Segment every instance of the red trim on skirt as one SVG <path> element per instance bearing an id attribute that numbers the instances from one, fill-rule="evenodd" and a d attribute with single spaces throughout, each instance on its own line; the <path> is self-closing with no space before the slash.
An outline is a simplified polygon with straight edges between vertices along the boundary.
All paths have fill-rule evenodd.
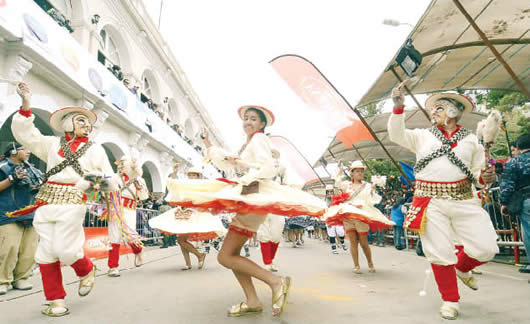
<path id="1" fill-rule="evenodd" d="M 191 233 L 173 233 L 160 230 L 156 229 L 160 232 L 166 235 L 187 235 L 188 237 L 187 241 L 199 241 L 212 240 L 218 237 L 219 236 L 216 231 L 215 233 L 214 231 L 201 233 L 197 232 Z"/>
<path id="2" fill-rule="evenodd" d="M 241 228 L 234 225 L 230 225 L 228 230 L 231 231 L 233 231 L 243 236 L 245 236 L 249 238 L 251 238 L 254 236 L 255 232 L 250 231 L 246 229 Z"/>
<path id="3" fill-rule="evenodd" d="M 197 204 L 190 201 L 180 202 L 168 202 L 172 206 L 179 206 L 189 208 L 195 208 L 201 211 L 209 212 L 213 214 L 225 213 L 253 214 L 263 216 L 270 214 L 292 217 L 307 215 L 307 216 L 320 217 L 324 214 L 325 210 L 324 209 L 318 212 L 310 212 L 306 209 L 299 206 L 292 206 L 276 203 L 265 205 L 251 205 L 241 201 L 218 199 L 208 202 Z"/>
<path id="4" fill-rule="evenodd" d="M 347 219 L 356 220 L 360 221 L 369 225 L 370 229 L 374 232 L 383 230 L 392 227 L 392 225 L 390 225 L 376 221 L 370 218 L 363 215 L 351 213 L 345 213 L 343 214 L 338 214 L 334 216 L 328 217 L 325 221 L 326 225 L 330 226 L 334 226 L 339 225 L 344 226 L 343 221 Z"/>

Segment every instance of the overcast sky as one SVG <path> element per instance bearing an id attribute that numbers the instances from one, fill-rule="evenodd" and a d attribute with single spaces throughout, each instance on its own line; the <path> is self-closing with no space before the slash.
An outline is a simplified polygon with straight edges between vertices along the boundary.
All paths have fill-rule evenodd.
<path id="1" fill-rule="evenodd" d="M 405 1 L 385 0 L 358 1 L 348 0 L 325 0 L 241 1 L 231 0 L 220 1 L 210 0 L 178 1 L 164 0 L 163 4 L 160 30 L 201 101 L 210 114 L 228 146 L 234 150 L 239 149 L 245 138 L 236 110 L 240 106 L 250 104 L 266 106 L 275 113 L 277 123 L 266 130 L 272 134 L 286 136 L 313 162 L 321 156 L 334 134 L 309 112 L 304 104 L 270 66 L 269 61 L 282 54 L 298 54 L 312 61 L 354 106 L 382 72 L 404 41 L 412 28 L 407 25 L 394 27 L 381 24 L 384 18 L 390 18 L 415 25 L 428 6 L 430 0 L 409 0 Z M 157 25 L 161 0 L 143 0 Z"/>

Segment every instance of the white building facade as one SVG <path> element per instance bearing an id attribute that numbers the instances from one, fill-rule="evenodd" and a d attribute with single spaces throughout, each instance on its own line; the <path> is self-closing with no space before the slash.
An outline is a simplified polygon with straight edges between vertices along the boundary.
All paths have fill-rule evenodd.
<path id="1" fill-rule="evenodd" d="M 144 176 L 151 192 L 164 192 L 167 177 L 175 163 L 198 165 L 202 162 L 199 134 L 203 128 L 207 129 L 216 145 L 225 146 L 223 141 L 205 109 L 201 104 L 169 48 L 150 19 L 141 0 L 122 1 L 118 0 L 0 0 L 0 147 L 4 149 L 6 142 L 13 140 L 10 128 L 11 117 L 19 108 L 20 100 L 15 90 L 16 83 L 22 81 L 28 83 L 33 93 L 32 110 L 37 117 L 37 126 L 46 135 L 54 134 L 47 122 L 50 114 L 58 108 L 68 106 L 82 106 L 94 110 L 98 116 L 93 139 L 103 145 L 111 161 L 126 155 L 137 158 L 144 171 Z M 113 66 L 120 66 L 122 75 L 110 71 Z M 151 103 L 158 104 L 158 112 L 150 109 Z M 118 77 L 128 80 L 128 87 Z M 135 95 L 132 90 L 135 85 L 139 87 Z"/>

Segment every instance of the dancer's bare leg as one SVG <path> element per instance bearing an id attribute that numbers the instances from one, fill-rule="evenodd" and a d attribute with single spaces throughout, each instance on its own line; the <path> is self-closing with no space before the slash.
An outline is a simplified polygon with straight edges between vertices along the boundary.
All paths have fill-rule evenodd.
<path id="1" fill-rule="evenodd" d="M 358 244 L 357 233 L 354 231 L 348 231 L 347 234 L 350 241 L 350 250 L 351 254 L 354 264 L 354 270 L 356 273 L 360 273 L 359 259 L 358 256 Z"/>
<path id="2" fill-rule="evenodd" d="M 187 241 L 188 237 L 187 235 L 179 235 L 178 238 L 178 242 L 184 257 L 186 264 L 189 269 L 191 266 L 191 262 L 189 253 L 191 252 L 193 254 L 199 259 L 204 255 L 200 253 L 191 243 Z"/>
<path id="3" fill-rule="evenodd" d="M 372 258 L 371 251 L 370 247 L 368 243 L 368 239 L 367 235 L 359 235 L 359 241 L 367 260 L 370 271 L 371 272 L 375 272 L 375 271 Z"/>
<path id="4" fill-rule="evenodd" d="M 291 229 L 289 231 L 289 238 L 293 246 L 295 246 L 296 242 L 296 234 L 295 230 Z"/>
<path id="5" fill-rule="evenodd" d="M 249 259 L 240 256 L 240 250 L 248 238 L 234 231 L 229 231 L 225 238 L 224 243 L 218 255 L 218 260 L 220 264 L 227 268 L 232 270 L 243 290 L 247 299 L 246 303 L 250 307 L 255 307 L 261 305 L 251 278 L 253 277 L 266 283 L 271 289 L 274 297 L 281 288 L 282 284 L 281 277 L 273 274 L 258 265 Z"/>

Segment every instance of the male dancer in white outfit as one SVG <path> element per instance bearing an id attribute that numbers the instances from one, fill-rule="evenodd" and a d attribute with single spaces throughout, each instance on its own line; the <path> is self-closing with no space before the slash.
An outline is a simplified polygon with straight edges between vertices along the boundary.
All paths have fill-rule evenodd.
<path id="1" fill-rule="evenodd" d="M 136 161 L 129 158 L 123 158 L 115 162 L 118 166 L 118 171 L 121 178 L 121 196 L 123 215 L 128 227 L 135 231 L 136 229 L 136 208 L 138 202 L 149 198 L 149 194 L 146 183 L 142 177 L 142 170 L 137 166 Z M 119 269 L 120 243 L 122 236 L 119 223 L 117 219 L 109 215 L 108 226 L 108 234 L 111 245 L 111 250 L 109 251 L 108 264 L 108 275 L 112 277 L 120 277 Z M 134 264 L 138 268 L 142 263 L 142 247 L 136 244 L 126 242 L 130 245 L 135 256 Z"/>
<path id="2" fill-rule="evenodd" d="M 72 267 L 80 279 L 78 292 L 80 296 L 87 296 L 94 284 L 96 270 L 93 264 L 84 254 L 83 247 L 85 239 L 83 225 L 86 209 L 86 192 L 95 187 L 93 181 L 98 180 L 101 191 L 113 191 L 117 189 L 117 182 L 104 150 L 101 146 L 89 141 L 88 137 L 97 118 L 92 111 L 79 107 L 68 107 L 57 110 L 50 117 L 50 126 L 60 132 L 64 132 L 65 136 L 43 136 L 34 124 L 35 117 L 31 111 L 31 91 L 26 84 L 20 83 L 16 89 L 22 99 L 22 105 L 18 113 L 14 114 L 11 127 L 15 138 L 41 160 L 47 163 L 47 171 L 42 185 L 36 197 L 36 203 L 31 209 L 37 207 L 33 224 L 40 238 L 35 258 L 40 268 L 47 305 L 41 312 L 45 315 L 54 317 L 66 315 L 69 311 L 64 302 L 65 293 L 62 282 L 61 263 Z"/>
<path id="3" fill-rule="evenodd" d="M 277 272 L 278 268 L 274 263 L 275 256 L 281 239 L 283 230 L 285 223 L 285 219 L 286 218 L 272 215 L 267 215 L 264 223 L 261 224 L 258 230 L 257 234 L 260 244 L 260 248 L 264 264 L 271 272 Z M 281 184 L 286 184 L 286 170 L 284 166 L 280 164 L 279 157 L 280 159 L 280 154 L 278 150 L 272 148 L 272 154 L 275 161 L 275 166 L 278 171 L 278 175 L 273 179 Z"/>
<path id="4" fill-rule="evenodd" d="M 388 123 L 389 136 L 392 141 L 416 153 L 417 161 L 415 168 L 416 180 L 414 198 L 405 219 L 404 227 L 420 233 L 424 252 L 431 265 L 443 302 L 440 313 L 444 319 L 456 319 L 459 311 L 459 298 L 456 276 L 473 290 L 479 289 L 471 272 L 473 268 L 492 259 L 498 251 L 496 241 L 497 237 L 487 212 L 481 208 L 480 200 L 473 195 L 472 186 L 491 183 L 495 180 L 494 168 L 486 168 L 484 149 L 474 134 L 457 124 L 464 113 L 472 111 L 474 104 L 466 97 L 456 93 L 440 93 L 433 95 L 427 99 L 425 106 L 430 113 L 434 126 L 429 129 L 417 129 L 411 130 L 405 128 L 403 83 L 393 90 L 394 109 Z M 452 229 L 464 247 L 459 253 L 455 254 L 454 236 Z"/>

